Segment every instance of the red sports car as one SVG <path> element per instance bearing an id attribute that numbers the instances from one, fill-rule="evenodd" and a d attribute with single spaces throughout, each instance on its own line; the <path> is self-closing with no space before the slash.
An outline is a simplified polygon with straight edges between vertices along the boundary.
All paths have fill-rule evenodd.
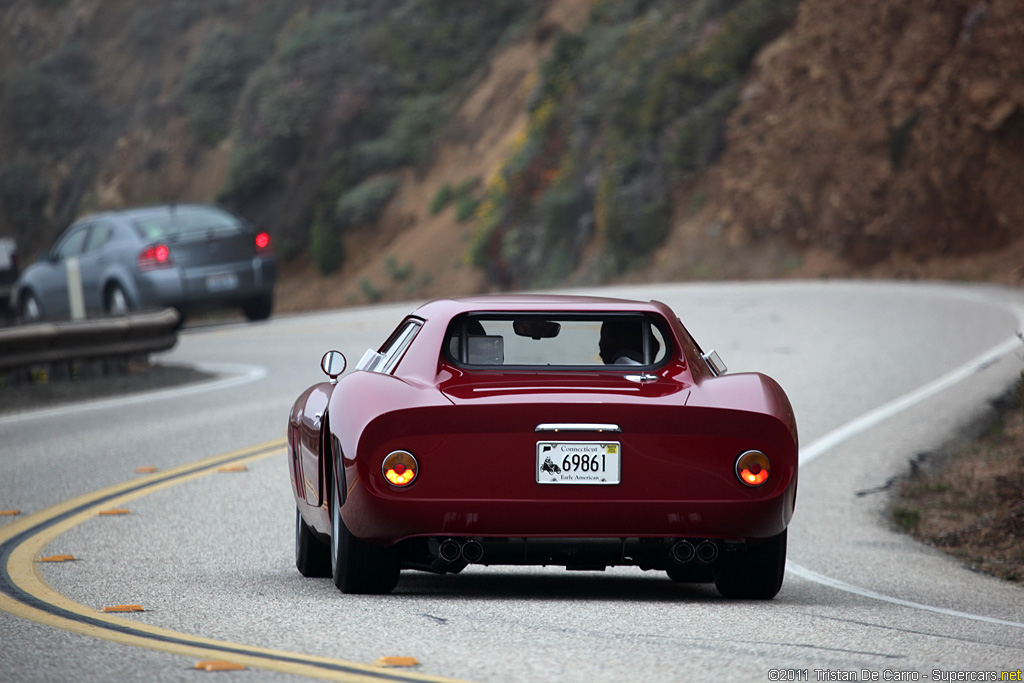
<path id="1" fill-rule="evenodd" d="M 797 491 L 798 438 L 791 402 L 776 381 L 759 373 L 728 374 L 715 352 L 704 353 L 669 307 L 660 303 L 589 297 L 521 295 L 438 300 L 424 305 L 406 317 L 377 351 L 368 350 L 352 372 L 340 379 L 347 361 L 337 350 L 326 353 L 321 366 L 330 379 L 303 392 L 290 410 L 287 453 L 296 505 L 296 564 L 304 576 L 330 576 L 345 593 L 387 593 L 394 589 L 402 569 L 457 573 L 468 565 L 555 565 L 597 571 L 616 564 L 663 571 L 675 582 L 713 582 L 726 597 L 770 599 L 781 589 L 788 533 Z"/>

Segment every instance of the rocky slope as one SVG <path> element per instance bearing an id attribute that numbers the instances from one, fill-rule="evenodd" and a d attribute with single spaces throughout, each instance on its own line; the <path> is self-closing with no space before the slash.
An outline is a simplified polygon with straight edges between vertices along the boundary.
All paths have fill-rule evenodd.
<path id="1" fill-rule="evenodd" d="M 780 238 L 800 253 L 790 255 L 790 269 L 801 274 L 884 275 L 991 279 L 1015 283 L 1021 280 L 1019 239 L 1024 215 L 1024 5 L 1018 0 L 926 0 L 845 2 L 841 0 L 804 0 L 793 28 L 759 57 L 729 123 L 726 151 L 704 184 L 712 195 L 713 210 L 701 218 L 734 246 L 765 244 Z"/>
<path id="2" fill-rule="evenodd" d="M 656 181 L 669 192 L 667 233 L 646 259 L 611 258 L 627 268 L 599 268 L 620 245 L 610 239 L 601 198 L 615 189 L 576 168 L 585 190 L 572 197 L 573 222 L 586 232 L 537 272 L 557 274 L 558 280 L 517 280 L 514 262 L 500 280 L 469 261 L 480 223 L 453 204 L 438 210 L 437 199 L 446 188 L 488 183 L 508 172 L 538 119 L 538 86 L 547 78 L 567 91 L 594 80 L 597 72 L 578 72 L 579 82 L 565 81 L 552 50 L 594 22 L 622 21 L 622 28 L 593 35 L 622 41 L 618 57 L 642 48 L 645 38 L 705 17 L 687 51 L 664 63 L 665 78 L 646 88 L 647 119 L 660 102 L 671 102 L 696 66 L 711 67 L 705 48 L 720 43 L 732 7 L 763 13 L 768 6 L 753 0 L 672 4 L 651 0 L 554 0 L 527 8 L 502 0 L 509 17 L 531 18 L 533 25 L 489 47 L 486 60 L 449 88 L 451 112 L 441 130 L 425 129 L 430 148 L 402 166 L 403 151 L 381 163 L 391 129 L 372 124 L 377 113 L 401 124 L 401 112 L 366 108 L 376 85 L 421 108 L 436 100 L 393 68 L 416 63 L 383 51 L 394 36 L 376 25 L 364 48 L 376 60 L 374 76 L 338 76 L 346 57 L 331 33 L 317 34 L 315 17 L 328 16 L 340 32 L 355 19 L 380 23 L 410 0 L 344 3 L 355 15 L 326 14 L 331 3 L 219 0 L 200 11 L 184 1 L 144 8 L 127 0 L 13 0 L 0 9 L 0 230 L 39 250 L 73 217 L 87 211 L 150 202 L 225 199 L 252 220 L 276 230 L 285 264 L 280 308 L 297 309 L 481 291 L 507 285 L 590 283 L 624 278 L 637 280 L 820 276 L 939 277 L 1021 283 L 1024 243 L 1018 237 L 1024 216 L 1024 7 L 1019 0 L 801 0 L 793 24 L 759 53 L 737 89 L 736 104 L 721 130 L 722 146 L 693 140 L 701 162 L 678 171 L 657 163 Z M 324 278 L 306 255 L 308 226 L 339 215 L 340 197 L 360 187 L 349 169 L 372 153 L 394 183 L 374 220 L 339 232 L 346 260 L 334 274 Z M 525 202 L 562 198 L 546 192 L 565 175 L 557 159 L 536 165 Z M 263 172 L 265 185 L 245 198 L 233 177 L 241 171 Z M 245 153 L 263 150 L 284 170 L 271 177 Z M 670 127 L 644 144 L 654 153 L 685 129 Z M 536 237 L 531 247 L 534 262 L 550 255 Z M 225 92 L 236 99 L 218 115 L 216 104 Z M 451 51 L 431 55 L 452 67 Z M 552 122 L 572 117 L 541 111 Z M 607 145 L 610 137 L 597 135 L 592 144 Z M 360 135 L 378 136 L 360 146 Z"/>

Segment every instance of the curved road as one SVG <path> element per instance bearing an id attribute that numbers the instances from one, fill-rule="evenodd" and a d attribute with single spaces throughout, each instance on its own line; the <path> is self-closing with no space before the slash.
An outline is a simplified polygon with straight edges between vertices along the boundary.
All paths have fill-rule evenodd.
<path id="1" fill-rule="evenodd" d="M 19 509 L 20 516 L 0 518 L 0 681 L 197 680 L 197 661 L 220 659 L 246 663 L 247 670 L 216 675 L 238 681 L 308 680 L 307 675 L 344 680 L 604 681 L 771 680 L 876 680 L 959 680 L 957 672 L 1015 672 L 1024 667 L 1024 590 L 972 572 L 894 531 L 886 519 L 887 482 L 906 471 L 908 460 L 943 446 L 1020 375 L 1024 298 L 1019 291 L 984 287 L 857 283 L 754 283 L 616 288 L 598 293 L 666 301 L 704 347 L 717 349 L 732 371 L 761 370 L 778 379 L 793 399 L 800 429 L 802 470 L 785 586 L 769 603 L 724 601 L 711 586 L 677 586 L 658 573 L 625 568 L 598 573 L 570 573 L 558 568 L 471 568 L 454 577 L 405 572 L 392 596 L 343 596 L 326 580 L 303 579 L 293 567 L 293 511 L 282 441 L 288 407 L 298 392 L 321 377 L 317 362 L 325 349 L 340 348 L 354 364 L 365 348 L 377 345 L 412 305 L 340 311 L 189 330 L 160 362 L 204 366 L 218 373 L 218 381 L 151 394 L 0 417 L 0 510 Z M 414 656 L 417 667 L 384 669 L 372 665 L 382 656 Z M 141 604 L 140 613 L 108 614 L 104 606 Z M 74 562 L 40 563 L 39 557 L 72 554 Z M 99 515 L 114 508 L 129 514 Z"/>

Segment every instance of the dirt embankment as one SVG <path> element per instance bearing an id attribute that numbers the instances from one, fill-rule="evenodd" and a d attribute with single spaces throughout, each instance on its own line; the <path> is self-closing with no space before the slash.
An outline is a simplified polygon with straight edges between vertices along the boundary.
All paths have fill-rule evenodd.
<path id="1" fill-rule="evenodd" d="M 1019 283 L 1024 274 L 1017 264 L 1024 249 L 1017 243 L 1024 220 L 1024 18 L 1019 0 L 863 0 L 805 0 L 792 31 L 762 53 L 730 123 L 726 151 L 706 183 L 714 197 L 712 219 L 735 245 L 777 238 L 812 255 L 798 270 L 801 274 L 944 276 Z"/>

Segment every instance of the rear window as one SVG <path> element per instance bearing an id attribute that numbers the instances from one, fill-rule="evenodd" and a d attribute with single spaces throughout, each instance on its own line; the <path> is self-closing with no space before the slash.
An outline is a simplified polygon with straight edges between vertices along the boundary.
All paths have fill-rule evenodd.
<path id="1" fill-rule="evenodd" d="M 471 314 L 455 318 L 449 326 L 445 344 L 445 355 L 458 365 L 485 367 L 510 366 L 541 368 L 548 367 L 589 369 L 606 368 L 625 369 L 660 365 L 667 359 L 672 347 L 659 321 L 645 314 L 557 314 L 553 315 Z"/>
<path id="2" fill-rule="evenodd" d="M 245 229 L 244 225 L 236 216 L 221 210 L 206 208 L 178 208 L 167 212 L 144 216 L 133 221 L 134 226 L 144 240 L 150 241 L 172 239 L 176 237 L 200 234 L 208 236 L 226 236 L 243 233 Z"/>

